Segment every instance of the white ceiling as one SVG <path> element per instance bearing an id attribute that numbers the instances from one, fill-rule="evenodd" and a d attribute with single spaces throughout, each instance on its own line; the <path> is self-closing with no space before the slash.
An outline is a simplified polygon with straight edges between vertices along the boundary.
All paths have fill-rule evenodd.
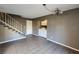
<path id="1" fill-rule="evenodd" d="M 0 4 L 0 10 L 4 12 L 13 14 L 20 15 L 20 16 L 33 19 L 34 18 L 43 16 L 51 14 L 51 12 L 50 12 L 43 7 L 42 4 Z M 70 9 L 79 8 L 79 4 L 47 4 L 47 6 L 49 9 L 54 11 L 56 8 L 59 8 L 60 10 L 65 11 Z"/>

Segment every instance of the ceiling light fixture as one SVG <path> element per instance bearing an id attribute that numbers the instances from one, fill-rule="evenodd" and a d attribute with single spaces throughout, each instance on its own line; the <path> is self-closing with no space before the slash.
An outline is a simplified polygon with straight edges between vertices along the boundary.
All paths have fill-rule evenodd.
<path id="1" fill-rule="evenodd" d="M 46 7 L 46 4 L 42 4 L 46 10 L 48 10 L 50 12 L 55 13 L 58 17 L 58 15 L 63 13 L 63 11 L 62 11 L 58 8 L 57 7 L 55 11 L 54 9 L 54 11 L 49 9 L 49 8 Z"/>

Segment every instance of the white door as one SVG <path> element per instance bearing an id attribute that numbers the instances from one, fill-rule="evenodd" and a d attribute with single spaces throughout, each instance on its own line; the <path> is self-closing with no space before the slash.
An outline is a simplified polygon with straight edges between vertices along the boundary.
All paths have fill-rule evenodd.
<path id="1" fill-rule="evenodd" d="M 30 20 L 26 20 L 26 35 L 32 34 L 32 21 Z"/>

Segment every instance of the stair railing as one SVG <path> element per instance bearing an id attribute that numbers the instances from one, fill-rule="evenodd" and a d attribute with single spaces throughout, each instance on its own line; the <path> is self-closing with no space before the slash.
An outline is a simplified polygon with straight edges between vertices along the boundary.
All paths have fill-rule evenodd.
<path id="1" fill-rule="evenodd" d="M 5 23 L 5 27 L 6 26 L 19 33 L 23 35 L 25 35 L 23 32 L 24 29 L 22 24 L 18 21 L 16 20 L 12 17 L 6 13 L 0 12 L 0 23 L 1 21 L 4 25 Z"/>

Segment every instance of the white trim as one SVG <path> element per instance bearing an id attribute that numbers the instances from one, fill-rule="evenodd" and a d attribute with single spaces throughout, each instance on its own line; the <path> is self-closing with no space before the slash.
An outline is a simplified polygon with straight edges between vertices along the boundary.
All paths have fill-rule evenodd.
<path id="1" fill-rule="evenodd" d="M 79 49 L 74 48 L 70 46 L 63 44 L 53 40 L 46 38 L 48 40 L 55 43 L 68 48 L 76 51 L 79 52 Z M 40 35 L 33 34 L 33 35 L 38 36 Z M 43 38 L 44 38 L 44 37 L 43 36 Z"/>
<path id="2" fill-rule="evenodd" d="M 33 35 L 31 34 L 25 34 L 28 35 Z"/>
<path id="3" fill-rule="evenodd" d="M 43 37 L 39 35 L 33 34 L 31 35 L 39 36 L 43 38 L 44 38 L 48 39 L 45 37 Z"/>
<path id="4" fill-rule="evenodd" d="M 39 36 L 40 35 L 34 34 L 31 35 Z"/>
<path id="5" fill-rule="evenodd" d="M 14 41 L 19 40 L 26 38 L 27 37 L 24 37 L 20 38 L 9 40 L 1 42 L 0 43 L 1 44 Z"/>
<path id="6" fill-rule="evenodd" d="M 55 43 L 68 48 L 79 52 L 79 49 L 74 48 L 70 46 L 63 44 L 53 40 L 51 40 L 47 38 L 47 40 L 48 40 Z"/>

